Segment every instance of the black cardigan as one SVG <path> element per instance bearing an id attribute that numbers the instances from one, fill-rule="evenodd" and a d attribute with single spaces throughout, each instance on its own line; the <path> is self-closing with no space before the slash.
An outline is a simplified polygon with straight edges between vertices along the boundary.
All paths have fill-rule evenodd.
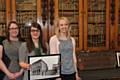
<path id="1" fill-rule="evenodd" d="M 2 59 L 7 68 L 9 67 L 10 61 L 9 57 L 5 54 L 4 47 L 3 48 L 3 52 Z M 1 70 L 0 71 L 0 80 L 4 80 L 3 79 L 6 74 Z M 0 44 L 1 46 L 2 44 L 3 43 Z"/>

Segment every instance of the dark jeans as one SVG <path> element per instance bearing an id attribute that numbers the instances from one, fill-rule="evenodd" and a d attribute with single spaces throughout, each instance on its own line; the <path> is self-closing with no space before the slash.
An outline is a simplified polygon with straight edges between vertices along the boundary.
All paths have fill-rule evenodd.
<path id="1" fill-rule="evenodd" d="M 76 80 L 76 73 L 72 73 L 74 74 L 61 74 L 61 80 Z M 48 79 L 51 80 L 56 80 L 56 78 L 51 78 L 53 79 Z"/>
<path id="2" fill-rule="evenodd" d="M 76 80 L 76 73 L 72 73 L 74 74 L 61 74 L 61 79 L 64 80 Z"/>
<path id="3" fill-rule="evenodd" d="M 50 80 L 56 80 L 56 78 L 50 78 L 52 79 L 47 79 Z"/>
<path id="4" fill-rule="evenodd" d="M 0 70 L 0 80 L 4 80 L 3 79 L 5 75 L 5 73 Z"/>
<path id="5" fill-rule="evenodd" d="M 51 78 L 49 79 L 41 79 L 44 80 L 56 80 L 56 78 Z"/>

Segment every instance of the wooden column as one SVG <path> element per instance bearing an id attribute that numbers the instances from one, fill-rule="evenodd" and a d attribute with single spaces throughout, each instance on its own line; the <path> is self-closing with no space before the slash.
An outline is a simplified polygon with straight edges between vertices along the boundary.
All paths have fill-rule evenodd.
<path id="1" fill-rule="evenodd" d="M 120 1 L 119 0 L 115 0 L 115 21 L 114 25 L 115 23 L 114 29 L 115 27 L 115 36 L 113 37 L 115 41 L 115 48 L 116 50 L 120 50 L 120 46 L 118 46 L 118 38 L 119 36 L 118 35 L 119 31 L 118 33 L 119 21 L 119 3 Z"/>
<path id="2" fill-rule="evenodd" d="M 11 20 L 10 15 L 10 0 L 6 0 L 6 16 L 7 26 L 9 22 Z"/>
<path id="3" fill-rule="evenodd" d="M 87 45 L 88 47 L 87 41 L 88 39 L 87 34 L 88 36 L 87 32 L 88 34 L 87 30 L 87 26 L 88 22 L 87 23 L 88 19 L 87 21 L 88 13 L 88 6 L 87 8 L 88 4 L 87 6 L 88 0 L 84 0 L 84 34 L 83 32 L 84 36 L 84 50 L 87 50 Z"/>
<path id="4" fill-rule="evenodd" d="M 16 9 L 17 11 L 16 7 L 17 3 L 16 5 L 16 0 L 10 0 L 13 2 L 11 3 L 12 9 L 12 20 L 15 21 L 16 21 Z"/>
<path id="5" fill-rule="evenodd" d="M 110 16 L 109 18 L 110 14 L 110 0 L 106 0 L 106 48 L 108 51 L 109 47 L 109 42 L 110 44 L 109 40 L 110 28 Z"/>
<path id="6" fill-rule="evenodd" d="M 83 22 L 84 11 L 83 10 L 84 6 L 83 3 L 84 5 L 83 1 L 85 0 L 79 0 L 79 27 L 78 25 L 79 29 L 79 46 L 78 50 L 83 50 L 83 45 L 84 47 L 83 42 L 84 44 L 83 39 L 83 31 L 84 33 L 83 28 L 84 23 L 83 25 L 84 20 Z"/>
<path id="7" fill-rule="evenodd" d="M 55 18 L 59 17 L 59 7 L 58 0 L 54 0 L 55 4 L 55 13 L 54 14 Z"/>
<path id="8" fill-rule="evenodd" d="M 42 10 L 41 5 L 41 0 L 36 0 L 37 2 L 37 18 L 40 18 L 41 17 L 41 13 L 42 12 L 41 8 Z"/>

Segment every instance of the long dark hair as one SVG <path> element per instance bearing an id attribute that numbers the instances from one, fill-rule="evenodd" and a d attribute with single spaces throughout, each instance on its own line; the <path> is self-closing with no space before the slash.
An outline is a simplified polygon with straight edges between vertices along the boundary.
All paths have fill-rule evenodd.
<path id="1" fill-rule="evenodd" d="M 11 42 L 10 37 L 10 33 L 9 32 L 11 24 L 16 24 L 18 26 L 19 32 L 17 36 L 19 41 L 25 41 L 21 38 L 20 29 L 20 28 L 17 22 L 15 21 L 10 21 L 7 28 L 7 32 L 6 30 L 7 34 L 6 37 L 9 42 Z"/>
<path id="2" fill-rule="evenodd" d="M 48 52 L 47 51 L 46 43 L 45 42 L 42 30 L 41 26 L 36 22 L 32 22 L 30 27 L 29 32 L 31 31 L 31 27 L 38 28 L 36 29 L 40 30 L 40 34 L 39 39 L 40 42 L 38 43 L 40 43 L 44 53 Z M 28 33 L 28 37 L 26 43 L 27 41 L 27 46 L 29 54 L 31 51 L 32 53 L 33 48 L 32 50 L 32 45 L 34 45 L 32 40 L 31 33 Z"/>

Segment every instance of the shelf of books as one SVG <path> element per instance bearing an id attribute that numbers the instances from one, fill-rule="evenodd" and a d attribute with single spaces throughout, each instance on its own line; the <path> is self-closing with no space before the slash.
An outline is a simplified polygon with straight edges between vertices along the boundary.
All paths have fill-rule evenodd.
<path id="1" fill-rule="evenodd" d="M 1 30 L 4 34 L 5 33 L 6 25 L 6 0 L 0 0 L 0 32 Z M 2 35 L 5 36 L 5 34 Z"/>
<path id="2" fill-rule="evenodd" d="M 23 0 L 25 1 L 20 0 L 16 0 L 16 7 L 17 15 L 16 13 L 17 18 L 16 16 L 17 20 L 17 22 L 18 22 L 21 28 L 21 36 L 22 38 L 26 38 L 27 37 L 27 33 L 29 33 L 29 28 L 30 24 L 32 21 L 36 21 L 37 19 L 37 4 L 36 0 Z"/>
<path id="3" fill-rule="evenodd" d="M 76 44 L 77 47 L 81 46 L 79 44 L 79 37 L 80 39 L 79 35 L 80 31 L 79 30 L 79 0 L 58 0 L 58 3 L 60 3 L 59 6 L 58 10 L 59 14 L 58 12 L 59 16 L 63 16 L 67 17 L 70 21 L 71 25 L 70 23 L 71 27 L 71 35 L 75 38 Z"/>
<path id="4" fill-rule="evenodd" d="M 88 36 L 87 41 L 88 47 L 105 47 L 106 45 L 106 0 L 86 0 L 88 1 L 87 4 L 88 2 L 87 7 L 87 16 L 88 14 L 87 21 L 87 30 L 88 28 L 87 32 L 88 30 L 87 36 L 88 34 L 87 38 Z"/>

